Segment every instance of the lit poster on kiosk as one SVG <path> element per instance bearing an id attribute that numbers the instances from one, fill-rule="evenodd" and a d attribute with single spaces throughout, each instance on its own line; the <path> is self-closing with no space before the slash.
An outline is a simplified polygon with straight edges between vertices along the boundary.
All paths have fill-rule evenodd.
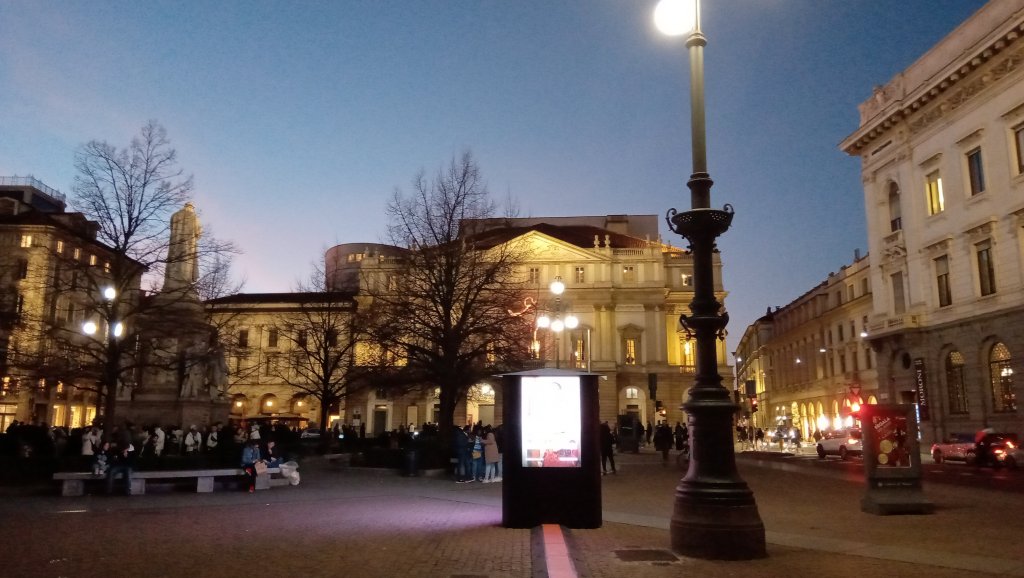
<path id="1" fill-rule="evenodd" d="M 521 381 L 522 451 L 523 467 L 580 467 L 580 445 L 582 429 L 581 410 L 581 385 L 579 376 L 524 376 Z"/>

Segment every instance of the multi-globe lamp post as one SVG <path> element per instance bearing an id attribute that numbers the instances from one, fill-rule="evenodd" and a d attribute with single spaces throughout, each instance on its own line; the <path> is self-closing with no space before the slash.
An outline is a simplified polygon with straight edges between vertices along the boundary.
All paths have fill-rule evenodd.
<path id="1" fill-rule="evenodd" d="M 103 357 L 103 367 L 101 379 L 105 387 L 103 393 L 106 397 L 103 401 L 104 413 L 104 427 L 108 433 L 113 426 L 113 414 L 117 392 L 117 386 L 120 370 L 120 339 L 124 333 L 124 323 L 118 320 L 119 315 L 116 289 L 108 286 L 101 291 L 103 300 L 101 316 L 106 326 L 104 335 L 97 335 L 100 330 L 100 324 L 90 319 L 82 324 L 82 332 L 100 342 L 104 352 Z"/>
<path id="2" fill-rule="evenodd" d="M 579 326 L 579 319 L 570 313 L 563 317 L 561 297 L 565 290 L 565 285 L 560 276 L 555 278 L 548 287 L 555 300 L 555 317 L 553 318 L 545 314 L 539 315 L 536 320 L 537 327 L 541 329 L 548 329 L 554 333 L 556 360 L 556 368 L 560 368 L 560 344 L 561 334 L 565 329 L 572 330 Z"/>
<path id="3" fill-rule="evenodd" d="M 728 318 L 715 296 L 713 258 L 716 238 L 728 229 L 733 217 L 732 207 L 726 204 L 723 210 L 710 209 L 711 179 L 707 169 L 705 130 L 703 49 L 707 42 L 701 30 L 699 0 L 661 0 L 655 11 L 655 23 L 663 33 L 673 36 L 686 36 L 690 68 L 692 173 L 687 185 L 691 192 L 691 209 L 682 213 L 670 208 L 666 217 L 671 230 L 689 240 L 694 268 L 694 297 L 690 305 L 690 315 L 682 314 L 680 320 L 685 329 L 696 337 L 696 380 L 683 407 L 689 417 L 691 456 L 687 472 L 677 487 L 670 531 L 672 549 L 682 555 L 706 559 L 743 560 L 766 557 L 765 530 L 752 492 L 737 472 L 733 436 L 733 418 L 737 407 L 718 372 L 717 339 L 723 337 Z"/>

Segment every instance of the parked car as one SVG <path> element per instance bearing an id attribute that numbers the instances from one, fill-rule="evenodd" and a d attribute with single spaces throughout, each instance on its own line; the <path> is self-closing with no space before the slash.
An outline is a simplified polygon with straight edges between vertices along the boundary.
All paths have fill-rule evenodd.
<path id="1" fill-rule="evenodd" d="M 837 455 L 843 460 L 848 460 L 851 456 L 862 455 L 863 451 L 862 446 L 862 433 L 860 429 L 854 428 L 849 429 L 835 430 L 825 432 L 822 438 L 818 441 L 816 446 L 817 454 L 820 459 L 824 459 L 828 455 Z"/>
<path id="2" fill-rule="evenodd" d="M 954 461 L 963 461 L 969 463 L 974 462 L 975 452 L 975 438 L 974 434 L 968 433 L 952 433 L 946 437 L 943 441 L 933 444 L 930 452 L 935 463 L 942 463 L 947 460 Z"/>
<path id="3" fill-rule="evenodd" d="M 300 439 L 318 439 L 321 437 L 321 433 L 319 429 L 315 428 L 307 428 L 302 431 L 300 435 Z"/>

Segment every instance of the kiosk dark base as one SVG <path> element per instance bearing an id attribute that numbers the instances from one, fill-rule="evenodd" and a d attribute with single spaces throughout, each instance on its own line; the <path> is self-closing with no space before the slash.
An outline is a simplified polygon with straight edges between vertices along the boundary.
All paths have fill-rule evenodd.
<path id="1" fill-rule="evenodd" d="M 599 426 L 598 375 L 566 370 L 543 369 L 504 375 L 504 432 L 502 501 L 503 509 L 503 526 L 510 528 L 530 528 L 545 524 L 557 524 L 572 528 L 598 528 L 602 525 Z M 579 424 L 579 437 L 574 440 L 578 445 L 578 467 L 527 467 L 523 463 L 540 464 L 545 457 L 527 449 L 524 455 L 524 430 L 529 437 L 537 425 L 529 423 L 539 413 L 524 409 L 524 402 L 535 410 L 538 403 L 545 403 L 530 391 L 524 393 L 523 388 L 537 387 L 542 380 L 549 386 L 550 380 L 564 382 L 573 393 L 578 382 Z M 548 413 L 555 414 L 562 410 L 567 416 L 572 414 L 571 402 L 557 398 Z M 571 430 L 570 438 L 576 433 Z"/>

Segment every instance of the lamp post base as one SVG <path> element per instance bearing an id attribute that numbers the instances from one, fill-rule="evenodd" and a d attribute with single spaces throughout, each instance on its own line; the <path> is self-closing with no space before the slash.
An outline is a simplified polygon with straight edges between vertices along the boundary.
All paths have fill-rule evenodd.
<path id="1" fill-rule="evenodd" d="M 752 492 L 736 471 L 731 422 L 735 406 L 728 399 L 725 390 L 718 388 L 697 392 L 698 399 L 692 399 L 683 406 L 690 415 L 692 453 L 687 473 L 676 488 L 673 514 L 670 525 L 671 547 L 677 554 L 702 559 L 733 560 L 748 560 L 766 557 L 765 530 Z"/>

